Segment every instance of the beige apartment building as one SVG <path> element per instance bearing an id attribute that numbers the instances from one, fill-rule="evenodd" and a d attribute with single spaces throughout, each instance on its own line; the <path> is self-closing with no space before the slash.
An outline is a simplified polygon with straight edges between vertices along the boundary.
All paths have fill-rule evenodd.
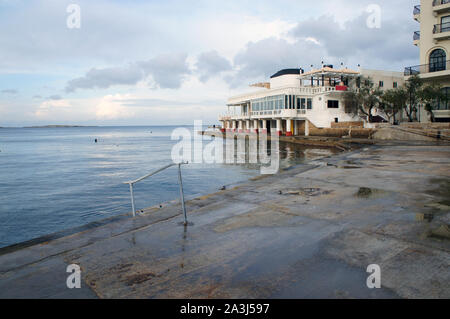
<path id="1" fill-rule="evenodd" d="M 414 31 L 413 42 L 420 49 L 420 65 L 405 68 L 405 75 L 406 79 L 410 76 L 416 74 L 426 81 L 440 83 L 443 87 L 448 97 L 450 98 L 450 0 L 421 0 L 421 4 L 414 7 L 413 15 L 415 20 L 420 24 L 420 30 L 415 32 Z M 450 122 L 450 101 L 441 101 L 435 104 L 434 113 L 437 122 Z M 419 113 L 419 120 L 422 122 L 429 122 L 429 116 L 422 108 Z"/>

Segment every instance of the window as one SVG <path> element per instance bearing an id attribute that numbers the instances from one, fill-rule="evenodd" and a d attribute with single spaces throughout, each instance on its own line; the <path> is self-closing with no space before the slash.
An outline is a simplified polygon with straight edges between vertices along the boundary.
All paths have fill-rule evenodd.
<path id="1" fill-rule="evenodd" d="M 313 99 L 309 98 L 307 100 L 307 109 L 310 110 L 312 109 L 312 100 Z"/>
<path id="2" fill-rule="evenodd" d="M 393 88 L 397 88 L 398 87 L 398 83 L 397 82 L 393 82 Z"/>
<path id="3" fill-rule="evenodd" d="M 305 98 L 301 98 L 301 107 L 299 107 L 303 110 L 306 109 L 306 99 Z"/>
<path id="4" fill-rule="evenodd" d="M 450 16 L 445 16 L 441 18 L 441 32 L 446 32 L 450 31 Z"/>
<path id="5" fill-rule="evenodd" d="M 328 100 L 328 108 L 339 108 L 339 101 L 337 100 Z"/>
<path id="6" fill-rule="evenodd" d="M 379 86 L 380 88 L 384 87 L 384 82 L 383 81 L 379 81 Z"/>
<path id="7" fill-rule="evenodd" d="M 429 72 L 434 72 L 446 70 L 446 54 L 444 50 L 442 49 L 436 49 L 430 54 L 429 63 L 429 68 L 430 68 Z"/>

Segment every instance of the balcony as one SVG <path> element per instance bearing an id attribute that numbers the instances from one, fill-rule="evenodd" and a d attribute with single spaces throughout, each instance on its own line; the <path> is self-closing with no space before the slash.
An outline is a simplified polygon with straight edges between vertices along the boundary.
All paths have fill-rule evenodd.
<path id="1" fill-rule="evenodd" d="M 404 73 L 405 76 L 420 75 L 429 75 L 427 76 L 420 76 L 423 77 L 433 77 L 434 75 L 438 76 L 442 73 L 448 74 L 448 72 L 444 72 L 450 70 L 450 60 L 446 60 L 448 61 L 429 64 L 414 66 L 410 67 L 406 67 Z"/>
<path id="2" fill-rule="evenodd" d="M 421 6 L 420 5 L 416 5 L 415 7 L 414 5 L 413 15 L 415 20 L 419 22 L 420 22 L 420 21 Z"/>
<path id="3" fill-rule="evenodd" d="M 450 12 L 450 0 L 434 0 L 433 3 L 433 11 L 437 13 Z"/>
<path id="4" fill-rule="evenodd" d="M 413 40 L 414 45 L 418 46 L 420 41 L 420 31 L 416 31 L 415 33 L 414 31 Z"/>
<path id="5" fill-rule="evenodd" d="M 450 23 L 444 23 L 442 24 L 438 24 L 434 25 L 433 34 L 433 38 L 436 40 L 441 40 L 450 39 Z"/>

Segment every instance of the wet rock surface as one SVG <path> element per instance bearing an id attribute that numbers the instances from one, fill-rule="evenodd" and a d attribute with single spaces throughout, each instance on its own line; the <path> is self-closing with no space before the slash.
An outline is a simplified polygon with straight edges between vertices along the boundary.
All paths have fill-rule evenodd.
<path id="1" fill-rule="evenodd" d="M 119 220 L 41 244 L 8 252 L 0 256 L 0 297 L 37 298 L 329 298 L 450 298 L 450 242 L 447 235 L 449 223 L 450 147 L 441 145 L 387 145 L 375 146 L 322 159 L 281 172 L 277 175 L 254 179 L 237 187 L 189 201 L 187 207 L 190 226 L 182 227 L 181 207 L 176 203 L 146 210 L 139 217 Z M 74 263 L 81 266 L 82 289 L 67 289 L 66 284 L 66 266 Z M 367 289 L 367 265 L 378 264 L 381 268 L 381 289 Z"/>

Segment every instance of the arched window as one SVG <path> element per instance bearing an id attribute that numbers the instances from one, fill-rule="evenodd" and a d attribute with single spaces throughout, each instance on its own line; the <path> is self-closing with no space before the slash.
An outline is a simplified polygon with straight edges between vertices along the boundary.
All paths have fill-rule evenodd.
<path id="1" fill-rule="evenodd" d="M 433 72 L 446 70 L 446 54 L 444 50 L 442 49 L 435 49 L 430 55 L 429 61 L 430 67 L 430 72 Z"/>

